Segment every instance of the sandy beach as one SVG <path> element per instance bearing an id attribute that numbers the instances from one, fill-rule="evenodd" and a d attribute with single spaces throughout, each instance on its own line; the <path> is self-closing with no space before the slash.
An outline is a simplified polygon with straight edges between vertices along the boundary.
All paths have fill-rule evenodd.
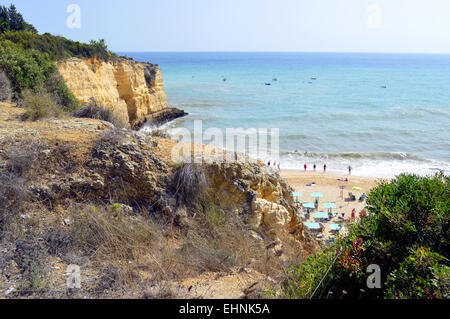
<path id="1" fill-rule="evenodd" d="M 367 194 L 382 180 L 375 178 L 332 174 L 328 173 L 294 170 L 282 170 L 280 175 L 288 181 L 291 187 L 297 192 L 301 192 L 302 196 L 299 200 L 302 202 L 309 202 L 314 203 L 315 199 L 311 197 L 311 193 L 318 192 L 323 193 L 323 198 L 319 198 L 319 205 L 318 209 L 312 209 L 309 217 L 303 221 L 308 222 L 318 222 L 314 218 L 314 212 L 329 212 L 323 206 L 323 202 L 334 202 L 337 209 L 332 209 L 332 213 L 337 212 L 337 216 L 333 217 L 329 221 L 321 220 L 323 227 L 323 231 L 318 233 L 319 238 L 323 237 L 326 241 L 331 236 L 330 229 L 331 224 L 341 223 L 345 226 L 345 222 L 343 218 L 351 218 L 352 209 L 356 209 L 356 219 L 360 218 L 359 214 L 365 206 L 365 201 L 358 201 L 362 194 Z M 356 196 L 356 201 L 347 201 L 350 192 Z M 306 217 L 306 209 L 302 209 L 301 215 Z M 340 186 L 346 187 L 343 190 L 343 199 L 341 192 Z M 362 190 L 353 190 L 352 187 L 358 187 Z"/>

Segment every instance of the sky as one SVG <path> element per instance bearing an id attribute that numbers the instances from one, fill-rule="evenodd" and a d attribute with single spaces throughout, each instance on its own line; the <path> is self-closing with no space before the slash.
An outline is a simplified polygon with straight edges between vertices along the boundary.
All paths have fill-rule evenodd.
<path id="1" fill-rule="evenodd" d="M 33 24 L 41 33 L 48 32 L 64 36 L 74 40 L 86 42 L 90 40 L 104 38 L 111 49 L 116 52 L 161 51 L 255 51 L 340 52 L 444 53 L 450 53 L 450 0 L 125 0 L 0 0 L 0 4 L 7 5 L 13 2 L 28 22 Z"/>

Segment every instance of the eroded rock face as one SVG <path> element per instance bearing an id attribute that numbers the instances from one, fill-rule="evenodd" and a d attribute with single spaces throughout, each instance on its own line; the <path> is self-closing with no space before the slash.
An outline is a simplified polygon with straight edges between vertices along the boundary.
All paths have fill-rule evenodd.
<path id="1" fill-rule="evenodd" d="M 149 136 L 143 133 L 127 131 L 127 130 L 118 131 L 110 130 L 102 133 L 84 162 L 77 163 L 75 168 L 71 162 L 73 173 L 65 175 L 63 179 L 57 178 L 46 184 L 32 187 L 32 192 L 41 200 L 53 203 L 64 201 L 67 197 L 77 200 L 112 201 L 137 207 L 152 207 L 154 211 L 161 212 L 168 215 L 173 213 L 175 204 L 168 188 L 170 175 L 168 166 L 155 155 L 154 150 L 157 142 Z M 41 155 L 44 162 L 55 155 L 61 157 L 59 162 L 64 163 L 71 157 L 70 150 L 65 154 L 57 154 L 58 149 L 51 149 Z M 68 170 L 63 163 L 61 170 Z"/>
<path id="2" fill-rule="evenodd" d="M 58 63 L 58 68 L 68 87 L 82 104 L 87 104 L 93 99 L 99 104 L 106 108 L 111 109 L 118 118 L 125 123 L 129 123 L 130 127 L 137 128 L 147 121 L 153 119 L 160 121 L 164 118 L 170 119 L 186 115 L 182 111 L 170 108 L 167 102 L 167 97 L 164 91 L 164 84 L 160 68 L 156 65 L 136 62 L 132 60 L 122 59 L 112 62 L 106 62 L 93 58 L 85 60 L 72 58 Z"/>
<path id="3" fill-rule="evenodd" d="M 256 232 L 267 231 L 271 237 L 275 242 L 280 243 L 283 238 L 290 237 L 304 243 L 309 241 L 313 245 L 307 249 L 311 250 L 315 249 L 315 241 L 309 232 L 298 218 L 296 212 L 290 188 L 286 181 L 280 178 L 279 174 L 271 169 L 256 163 L 236 163 L 216 163 L 207 165 L 206 168 L 211 181 L 212 190 L 215 197 L 222 203 L 231 207 L 238 207 L 246 221 L 250 229 Z"/>

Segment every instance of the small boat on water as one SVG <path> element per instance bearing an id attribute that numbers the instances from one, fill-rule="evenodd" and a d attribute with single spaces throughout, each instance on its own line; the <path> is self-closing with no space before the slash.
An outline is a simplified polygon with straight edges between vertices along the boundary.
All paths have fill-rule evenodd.
<path id="1" fill-rule="evenodd" d="M 265 83 L 266 86 L 270 86 L 272 84 L 270 83 Z"/>

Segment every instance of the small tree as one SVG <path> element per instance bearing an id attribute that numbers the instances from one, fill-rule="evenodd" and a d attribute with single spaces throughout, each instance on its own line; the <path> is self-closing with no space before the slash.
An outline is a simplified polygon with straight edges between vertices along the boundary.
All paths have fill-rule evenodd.
<path id="1" fill-rule="evenodd" d="M 0 33 L 10 30 L 10 22 L 8 13 L 8 9 L 4 6 L 0 6 Z"/>
<path id="2" fill-rule="evenodd" d="M 8 9 L 7 8 L 7 12 L 9 19 L 9 26 L 8 30 L 19 31 L 31 31 L 36 33 L 37 31 L 34 27 L 26 22 L 25 21 L 21 13 L 18 12 L 16 8 L 12 3 Z"/>
<path id="3" fill-rule="evenodd" d="M 101 59 L 106 60 L 108 60 L 111 56 L 111 54 L 109 53 L 107 45 L 104 39 L 100 39 L 99 41 L 92 40 L 91 39 L 90 44 L 93 48 L 93 51 L 94 55 Z"/>

